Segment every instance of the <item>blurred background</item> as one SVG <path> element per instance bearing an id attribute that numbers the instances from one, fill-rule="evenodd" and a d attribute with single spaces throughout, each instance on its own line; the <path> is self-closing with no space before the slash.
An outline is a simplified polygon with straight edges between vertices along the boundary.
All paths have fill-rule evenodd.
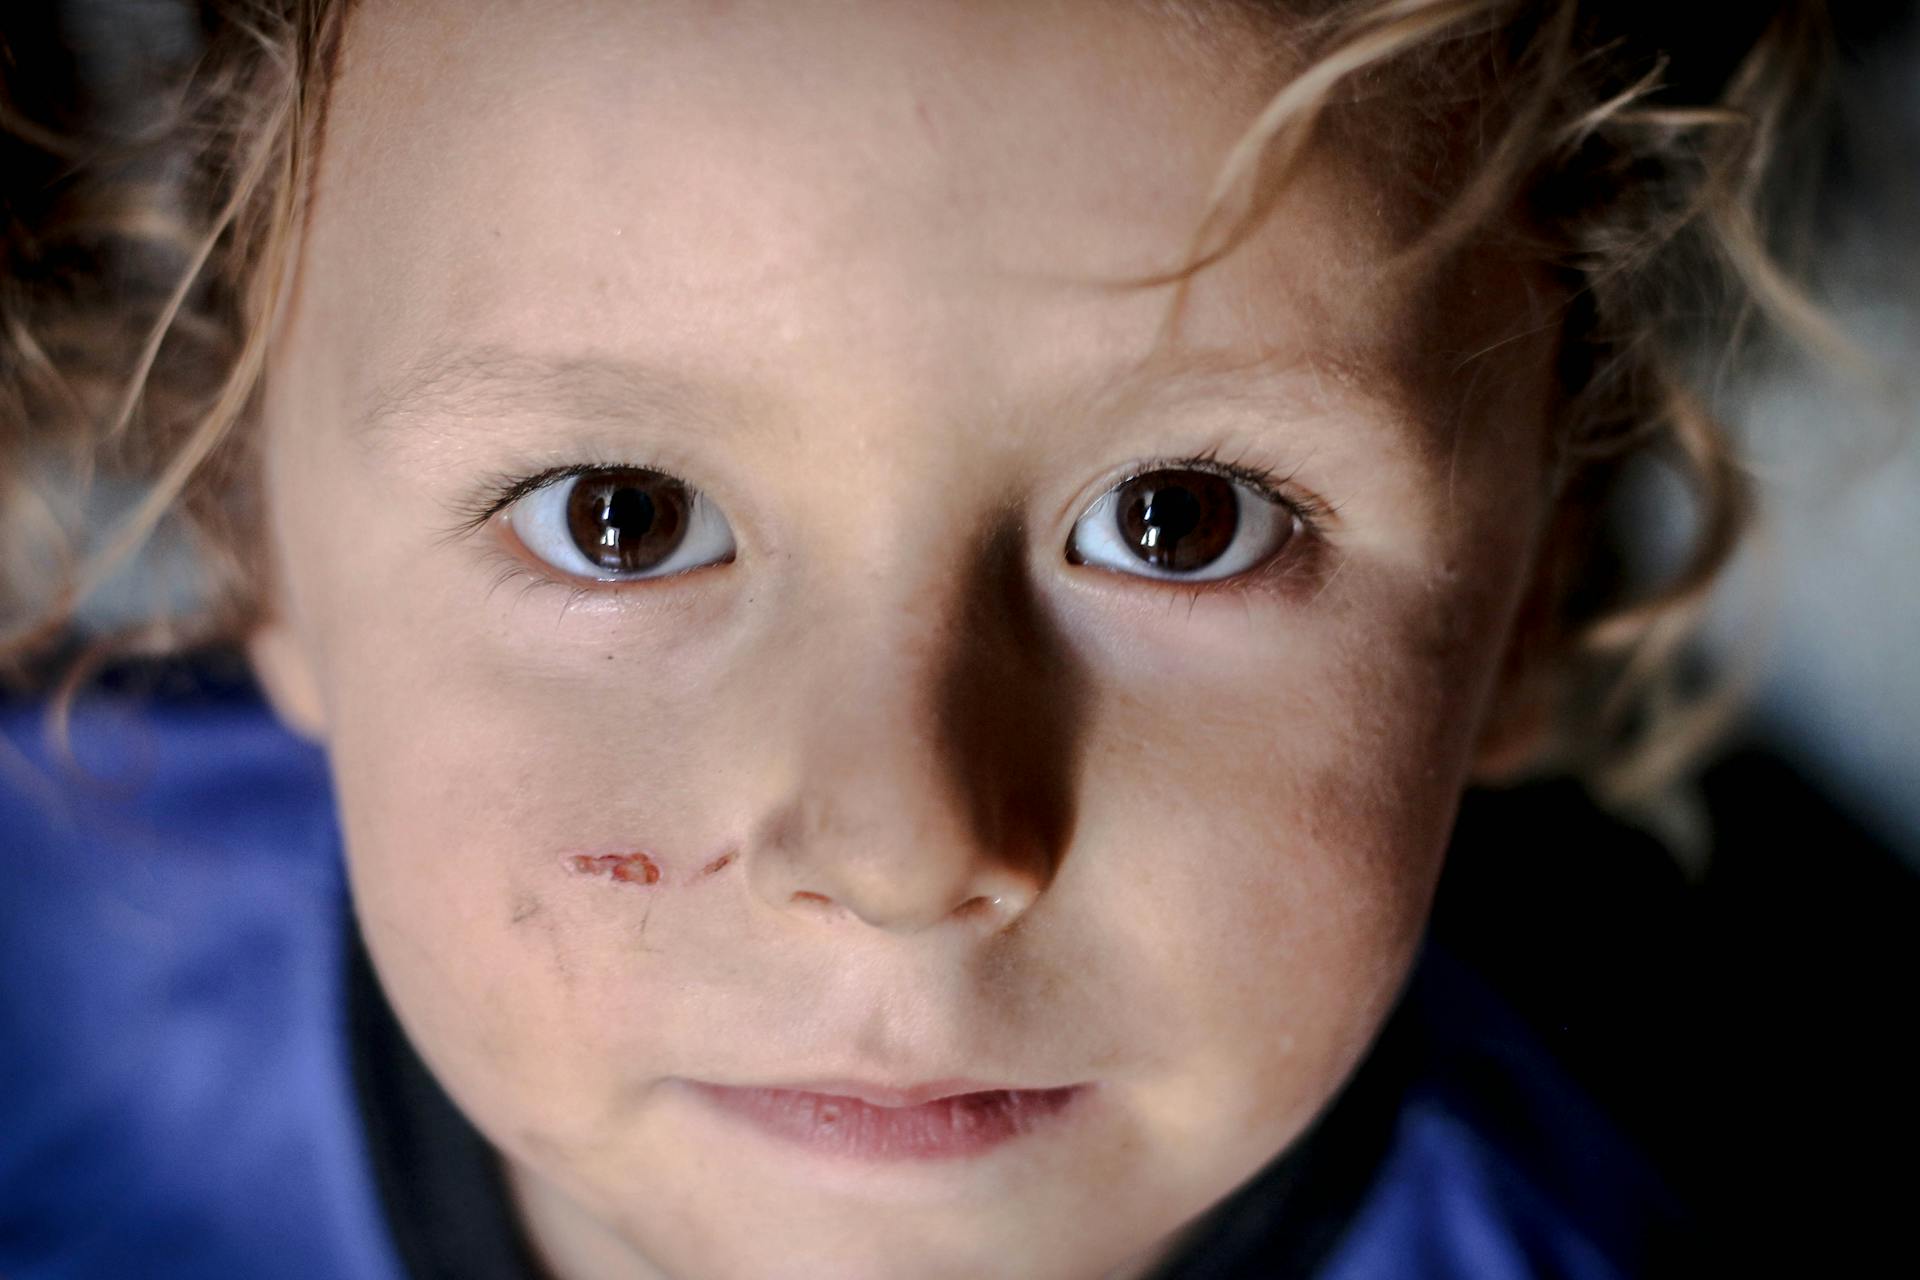
<path id="1" fill-rule="evenodd" d="M 1761 487 L 1766 525 L 1726 582 L 1705 637 L 1711 651 L 1728 667 L 1750 666 L 1758 682 L 1752 705 L 1753 733 L 1813 778 L 1916 867 L 1920 867 L 1920 25 L 1914 4 L 1841 4 L 1835 5 L 1845 54 L 1840 129 L 1819 203 L 1819 233 L 1813 257 L 1816 289 L 1852 339 L 1879 363 L 1887 385 L 1870 387 L 1829 368 L 1793 359 L 1769 365 L 1733 394 L 1734 409 Z"/>

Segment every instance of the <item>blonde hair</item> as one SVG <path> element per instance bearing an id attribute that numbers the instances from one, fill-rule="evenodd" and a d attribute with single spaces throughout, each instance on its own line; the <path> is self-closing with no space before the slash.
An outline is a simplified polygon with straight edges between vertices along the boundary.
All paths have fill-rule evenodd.
<path id="1" fill-rule="evenodd" d="M 1299 159 L 1345 117 L 1389 102 L 1399 126 L 1379 135 L 1428 212 L 1398 266 L 1427 262 L 1498 225 L 1564 280 L 1573 302 L 1562 322 L 1565 484 L 1560 527 L 1516 649 L 1534 687 L 1552 699 L 1555 734 L 1542 759 L 1588 772 L 1623 796 L 1667 774 L 1703 739 L 1713 717 L 1675 712 L 1674 660 L 1747 523 L 1751 499 L 1730 439 L 1694 375 L 1702 357 L 1736 351 L 1756 314 L 1829 350 L 1841 345 L 1768 252 L 1769 181 L 1796 113 L 1805 118 L 1828 56 L 1823 7 L 1813 0 L 1742 6 L 1752 29 L 1728 35 L 1738 16 L 1717 15 L 1718 42 L 1672 48 L 1676 24 L 1651 5 L 1615 0 L 1214 0 L 1206 6 L 1159 0 L 1189 19 L 1282 36 L 1289 74 L 1227 159 L 1184 267 L 1157 280 L 1176 284 L 1232 250 L 1280 196 Z M 74 660 L 74 611 L 154 530 L 171 526 L 190 538 L 204 580 L 196 608 L 156 611 L 92 643 L 85 655 L 167 652 L 236 639 L 258 618 L 265 578 L 250 420 L 285 269 L 294 252 L 349 0 L 210 0 L 207 49 L 140 129 L 81 139 L 48 125 L 8 64 L 0 104 L 10 171 L 47 174 L 46 188 L 9 190 L 0 299 L 0 672 L 44 676 L 56 655 L 75 682 L 90 663 Z M 1628 457 L 1663 454 L 1686 480 L 1696 509 L 1690 554 L 1666 580 L 1627 598 L 1589 599 L 1596 516 Z M 102 476 L 133 485 L 139 496 L 83 555 L 54 491 L 88 492 Z"/>

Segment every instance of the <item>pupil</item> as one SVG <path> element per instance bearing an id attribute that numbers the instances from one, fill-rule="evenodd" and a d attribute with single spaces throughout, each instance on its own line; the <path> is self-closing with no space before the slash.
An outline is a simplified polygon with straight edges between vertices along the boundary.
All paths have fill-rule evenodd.
<path id="1" fill-rule="evenodd" d="M 1200 472 L 1160 471 L 1137 477 L 1123 486 L 1116 517 L 1122 535 L 1135 554 L 1152 567 L 1175 572 L 1201 568 L 1221 556 L 1231 544 L 1238 524 L 1238 508 L 1232 484 L 1224 478 Z"/>
<path id="2" fill-rule="evenodd" d="M 678 545 L 685 531 L 691 498 L 680 484 L 656 473 L 628 469 L 593 473 L 577 480 L 568 501 L 569 530 L 576 547 L 597 567 L 615 573 L 638 573 L 664 562 Z"/>
<path id="3" fill-rule="evenodd" d="M 610 533 L 616 543 L 621 537 L 641 538 L 654 522 L 654 503 L 646 493 L 634 488 L 620 488 L 605 499 L 602 521 L 609 527 L 603 537 L 603 542 Z"/>
<path id="4" fill-rule="evenodd" d="M 1142 518 L 1145 523 L 1160 533 L 1160 541 L 1174 542 L 1193 532 L 1200 522 L 1201 508 L 1197 499 L 1185 489 L 1157 490 L 1146 499 Z"/>

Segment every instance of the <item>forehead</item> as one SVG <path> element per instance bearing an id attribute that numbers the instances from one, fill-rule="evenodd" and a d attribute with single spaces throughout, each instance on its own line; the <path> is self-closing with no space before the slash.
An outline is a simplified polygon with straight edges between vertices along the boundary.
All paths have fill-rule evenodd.
<path id="1" fill-rule="evenodd" d="M 509 352 L 561 366 L 635 358 L 695 380 L 784 381 L 783 393 L 847 392 L 848 351 L 864 353 L 857 390 L 867 404 L 980 384 L 1094 384 L 1154 348 L 1169 293 L 1124 285 L 1181 260 L 1224 156 L 1271 90 L 1274 50 L 1249 25 L 1198 21 L 1182 6 L 1097 0 L 1057 3 L 919 0 L 806 3 L 365 2 L 354 14 L 334 95 L 300 298 L 304 349 L 355 412 L 440 364 Z M 1379 369 L 1401 390 L 1409 299 L 1379 284 L 1388 223 L 1378 191 L 1325 157 L 1243 253 L 1199 278 L 1183 318 L 1182 339 L 1218 366 L 1254 361 L 1311 374 Z"/>

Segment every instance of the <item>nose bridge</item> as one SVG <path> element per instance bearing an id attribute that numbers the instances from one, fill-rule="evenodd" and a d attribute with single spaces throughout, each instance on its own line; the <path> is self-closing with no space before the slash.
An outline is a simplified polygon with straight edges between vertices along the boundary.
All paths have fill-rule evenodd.
<path id="1" fill-rule="evenodd" d="M 846 912 L 876 927 L 913 932 L 955 916 L 1011 922 L 1050 882 L 1069 830 L 1079 687 L 1063 646 L 1035 604 L 1017 528 L 1005 528 L 977 541 L 962 573 L 887 572 L 856 585 L 846 598 L 817 601 L 804 676 L 795 687 L 787 790 L 775 798 L 746 840 L 747 877 L 762 898 L 779 908 L 833 916 Z"/>

